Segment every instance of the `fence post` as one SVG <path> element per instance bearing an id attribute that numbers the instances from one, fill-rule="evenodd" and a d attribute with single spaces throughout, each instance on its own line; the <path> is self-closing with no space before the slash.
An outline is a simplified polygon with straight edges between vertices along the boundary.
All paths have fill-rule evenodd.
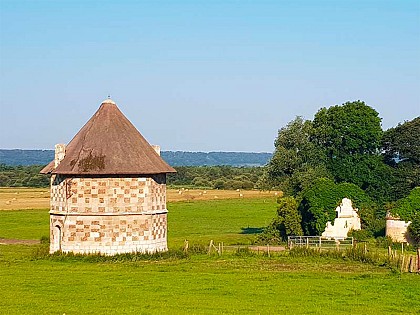
<path id="1" fill-rule="evenodd" d="M 306 238 L 306 248 L 309 248 L 309 238 Z"/>
<path id="2" fill-rule="evenodd" d="M 414 261 L 413 256 L 410 255 L 409 260 L 409 264 L 408 268 L 410 273 L 412 273 L 414 268 L 413 267 L 413 263 Z"/>
<path id="3" fill-rule="evenodd" d="M 189 244 L 188 240 L 185 240 L 184 243 L 184 253 L 188 254 L 186 253 L 188 253 Z"/>
<path id="4" fill-rule="evenodd" d="M 211 240 L 209 246 L 208 255 L 212 254 L 211 253 L 211 251 L 213 244 L 213 240 Z"/>
<path id="5" fill-rule="evenodd" d="M 420 248 L 418 248 L 417 251 L 417 272 L 420 272 Z"/>
<path id="6" fill-rule="evenodd" d="M 405 267 L 405 256 L 402 256 L 401 264 L 400 269 L 401 272 L 404 272 L 405 270 L 404 265 Z"/>

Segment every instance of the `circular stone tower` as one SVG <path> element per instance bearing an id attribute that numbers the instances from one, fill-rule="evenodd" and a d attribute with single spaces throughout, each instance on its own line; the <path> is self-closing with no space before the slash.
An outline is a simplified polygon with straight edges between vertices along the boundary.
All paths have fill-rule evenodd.
<path id="1" fill-rule="evenodd" d="M 55 159 L 40 172 L 51 175 L 50 228 L 50 252 L 99 253 L 109 255 L 131 252 L 167 251 L 166 174 L 176 172 L 159 155 L 159 146 L 152 147 L 126 117 L 121 112 L 113 101 L 108 99 L 103 102 L 98 110 L 67 145 L 56 144 Z"/>

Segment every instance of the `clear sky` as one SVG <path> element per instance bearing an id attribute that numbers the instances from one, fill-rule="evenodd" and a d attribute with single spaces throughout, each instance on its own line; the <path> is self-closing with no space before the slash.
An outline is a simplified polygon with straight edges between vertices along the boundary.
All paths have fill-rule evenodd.
<path id="1" fill-rule="evenodd" d="M 277 130 L 299 115 L 311 120 L 319 108 L 361 99 L 378 111 L 385 129 L 420 115 L 420 0 L 306 1 L 104 1 L 14 1 L 0 0 L 0 148 L 52 149 L 55 143 L 68 143 L 109 94 L 123 112 L 152 144 L 158 144 L 165 150 L 208 151 L 272 151 Z"/>

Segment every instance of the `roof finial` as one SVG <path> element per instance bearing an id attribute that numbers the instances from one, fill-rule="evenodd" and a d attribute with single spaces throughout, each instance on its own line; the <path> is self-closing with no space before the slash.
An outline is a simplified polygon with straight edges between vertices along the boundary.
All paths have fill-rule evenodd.
<path id="1" fill-rule="evenodd" d="M 101 103 L 115 104 L 115 103 L 111 98 L 110 94 L 108 94 L 107 99 L 106 99 Z"/>

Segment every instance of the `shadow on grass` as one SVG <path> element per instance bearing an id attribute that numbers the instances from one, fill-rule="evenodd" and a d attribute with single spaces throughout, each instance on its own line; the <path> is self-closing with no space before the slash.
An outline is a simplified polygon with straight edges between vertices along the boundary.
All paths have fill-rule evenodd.
<path id="1" fill-rule="evenodd" d="M 257 227 L 259 228 L 253 227 L 249 227 L 245 228 L 241 228 L 241 234 L 258 234 L 263 232 L 264 228 L 262 227 Z"/>

